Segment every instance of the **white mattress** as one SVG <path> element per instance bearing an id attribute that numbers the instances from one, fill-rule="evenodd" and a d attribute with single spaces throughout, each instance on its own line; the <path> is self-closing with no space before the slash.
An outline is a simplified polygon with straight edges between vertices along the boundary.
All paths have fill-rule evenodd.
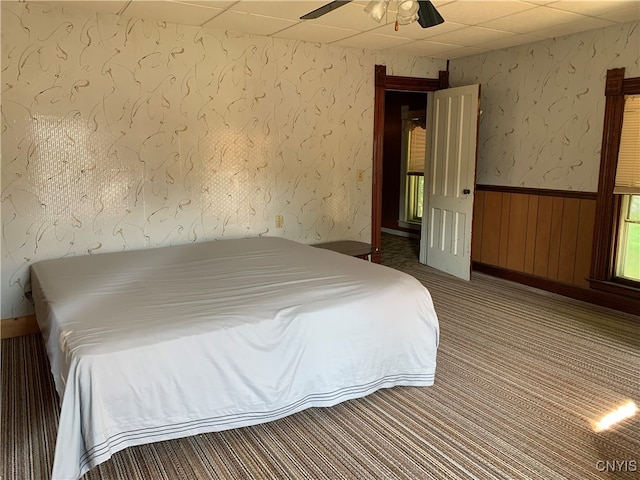
<path id="1" fill-rule="evenodd" d="M 32 266 L 32 280 L 37 319 L 45 339 L 55 384 L 62 401 L 52 478 L 73 480 L 128 446 L 251 425 L 277 419 L 312 406 L 327 406 L 369 394 L 380 388 L 401 385 L 425 386 L 433 384 L 439 331 L 437 319 L 429 293 L 414 277 L 386 267 L 280 238 L 255 238 L 238 240 L 223 240 L 163 248 L 84 256 L 38 262 Z"/>

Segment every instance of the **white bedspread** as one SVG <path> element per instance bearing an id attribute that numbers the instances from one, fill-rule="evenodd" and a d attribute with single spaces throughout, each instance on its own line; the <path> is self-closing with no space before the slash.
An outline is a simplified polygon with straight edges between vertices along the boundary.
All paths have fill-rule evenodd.
<path id="1" fill-rule="evenodd" d="M 383 266 L 279 238 L 256 238 L 237 240 L 223 240 L 179 246 L 41 261 L 32 266 L 33 294 L 38 322 L 45 339 L 55 384 L 62 401 L 52 478 L 74 479 L 129 446 L 267 422 L 313 406 L 328 406 L 396 385 L 424 386 L 433 384 L 438 340 L 438 323 L 429 292 L 413 277 Z"/>

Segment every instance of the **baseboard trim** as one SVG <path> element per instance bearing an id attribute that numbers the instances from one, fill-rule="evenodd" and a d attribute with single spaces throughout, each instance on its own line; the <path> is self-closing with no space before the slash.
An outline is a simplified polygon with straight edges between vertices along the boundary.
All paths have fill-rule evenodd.
<path id="1" fill-rule="evenodd" d="M 473 261 L 472 266 L 473 270 L 533 287 L 579 300 L 613 309 L 627 313 L 637 315 L 640 310 L 640 305 L 637 299 L 627 297 L 604 291 L 587 288 L 555 281 L 550 279 L 529 274 L 515 271 L 496 266 Z"/>
<path id="2" fill-rule="evenodd" d="M 41 332 L 38 326 L 35 315 L 28 315 L 12 318 L 0 319 L 0 339 L 10 338 L 32 334 Z"/>

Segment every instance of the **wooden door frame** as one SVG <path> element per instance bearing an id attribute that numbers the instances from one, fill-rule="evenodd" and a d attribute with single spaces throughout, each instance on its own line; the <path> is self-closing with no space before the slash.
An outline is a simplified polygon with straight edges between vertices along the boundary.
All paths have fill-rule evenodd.
<path id="1" fill-rule="evenodd" d="M 383 148 L 385 113 L 385 91 L 428 92 L 449 88 L 449 71 L 439 71 L 439 78 L 433 79 L 386 75 L 386 65 L 375 65 L 374 119 L 373 134 L 372 198 L 371 237 L 372 253 L 371 258 L 372 262 L 381 263 L 382 254 L 381 249 L 382 194 L 383 156 Z"/>

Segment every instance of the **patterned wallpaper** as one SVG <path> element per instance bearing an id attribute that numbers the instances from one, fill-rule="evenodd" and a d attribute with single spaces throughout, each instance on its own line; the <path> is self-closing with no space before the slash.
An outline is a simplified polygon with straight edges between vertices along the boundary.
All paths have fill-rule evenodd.
<path id="1" fill-rule="evenodd" d="M 370 240 L 374 64 L 386 64 L 389 74 L 436 78 L 446 62 L 218 31 L 14 2 L 2 2 L 2 182 L 1 186 L 2 238 L 1 318 L 33 313 L 23 293 L 29 290 L 28 265 L 47 258 L 169 245 L 218 238 L 262 235 L 281 236 L 306 243 L 343 239 Z M 284 228 L 275 228 L 275 215 L 283 215 Z M 364 181 L 357 182 L 357 170 L 364 170 Z"/>
<path id="2" fill-rule="evenodd" d="M 607 69 L 625 67 L 627 77 L 640 75 L 640 30 L 638 22 L 634 22 L 590 31 L 565 37 L 458 59 L 450 61 L 450 81 L 453 86 L 480 83 L 482 92 L 479 137 L 477 182 L 483 184 L 597 192 L 604 111 L 604 88 Z"/>

